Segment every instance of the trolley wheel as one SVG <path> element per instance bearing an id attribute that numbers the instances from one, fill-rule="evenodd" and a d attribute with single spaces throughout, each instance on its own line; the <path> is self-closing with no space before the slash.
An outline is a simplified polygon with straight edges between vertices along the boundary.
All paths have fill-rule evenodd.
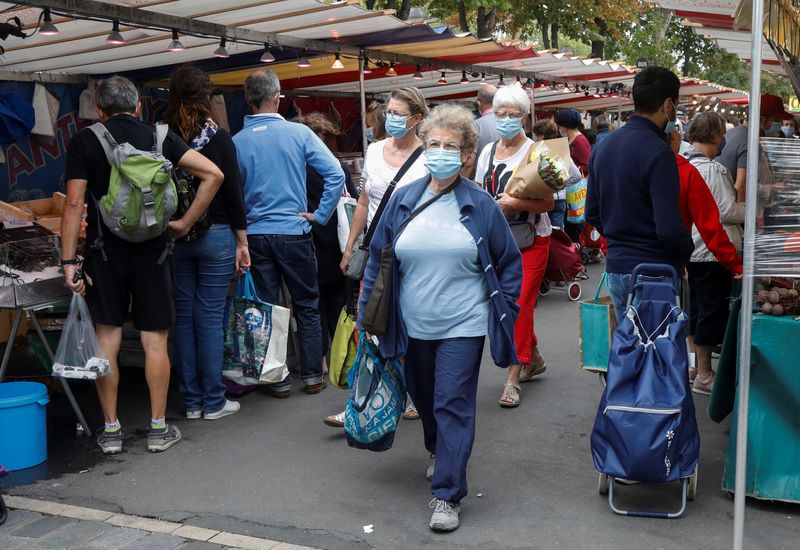
<path id="1" fill-rule="evenodd" d="M 580 299 L 582 290 L 580 284 L 575 282 L 569 284 L 568 289 L 568 296 L 570 301 L 577 301 Z"/>
<path id="2" fill-rule="evenodd" d="M 605 474 L 599 474 L 598 483 L 598 493 L 601 495 L 607 495 L 609 490 L 609 477 Z"/>
<path id="3" fill-rule="evenodd" d="M 688 482 L 687 493 L 687 500 L 691 501 L 695 500 L 697 494 L 698 482 L 698 471 L 697 466 L 695 470 Z"/>
<path id="4" fill-rule="evenodd" d="M 591 263 L 591 258 L 589 253 L 586 249 L 582 247 L 579 252 L 579 254 L 581 261 L 584 265 L 587 265 Z"/>
<path id="5" fill-rule="evenodd" d="M 540 296 L 546 296 L 549 294 L 550 290 L 550 282 L 547 280 L 543 280 L 540 286 L 539 293 Z"/>

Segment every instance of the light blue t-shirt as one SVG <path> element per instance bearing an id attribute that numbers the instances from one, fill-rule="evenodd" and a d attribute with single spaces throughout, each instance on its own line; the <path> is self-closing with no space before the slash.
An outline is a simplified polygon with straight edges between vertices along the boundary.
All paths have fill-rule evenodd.
<path id="1" fill-rule="evenodd" d="M 397 240 L 395 252 L 399 264 L 400 280 L 400 304 L 409 337 L 421 340 L 436 340 L 450 338 L 486 336 L 488 329 L 489 301 L 488 287 L 479 260 L 477 246 L 470 234 L 460 221 L 461 214 L 455 195 L 451 192 L 428 207 L 411 222 Z M 418 203 L 417 207 L 435 195 L 427 188 Z"/>

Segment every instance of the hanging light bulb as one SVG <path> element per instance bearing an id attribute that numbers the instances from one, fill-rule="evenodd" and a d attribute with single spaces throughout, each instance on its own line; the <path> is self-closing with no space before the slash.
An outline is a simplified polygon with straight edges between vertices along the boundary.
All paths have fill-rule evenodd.
<path id="1" fill-rule="evenodd" d="M 125 43 L 125 38 L 121 35 L 120 31 L 119 20 L 114 20 L 112 24 L 112 31 L 106 39 L 106 43 L 110 45 L 121 45 Z"/>
<path id="2" fill-rule="evenodd" d="M 369 61 L 368 58 L 364 58 L 363 67 L 363 73 L 366 74 L 371 74 L 372 70 L 369 65 Z"/>
<path id="3" fill-rule="evenodd" d="M 391 62 L 387 71 L 386 76 L 390 76 L 393 77 L 399 75 L 396 71 L 394 66 L 394 62 Z"/>
<path id="4" fill-rule="evenodd" d="M 524 87 L 519 76 L 517 76 L 516 79 L 515 85 L 520 88 Z"/>
<path id="5" fill-rule="evenodd" d="M 421 72 L 419 63 L 416 66 L 416 70 L 412 77 L 415 80 L 422 80 L 425 78 L 424 77 Z"/>
<path id="6" fill-rule="evenodd" d="M 484 84 L 488 81 L 487 80 L 485 74 L 486 73 L 481 73 L 481 78 L 480 82 Z"/>
<path id="7" fill-rule="evenodd" d="M 42 25 L 39 29 L 38 33 L 45 36 L 54 36 L 59 34 L 59 31 L 52 21 L 50 10 L 50 8 L 43 8 L 43 14 Z"/>
<path id="8" fill-rule="evenodd" d="M 462 71 L 462 79 L 460 80 L 460 84 L 469 84 L 470 81 L 469 80 L 466 75 L 466 71 Z"/>
<path id="9" fill-rule="evenodd" d="M 335 59 L 331 67 L 333 69 L 342 69 L 345 67 L 344 66 L 340 58 L 340 54 L 338 51 L 335 55 Z"/>
<path id="10" fill-rule="evenodd" d="M 443 85 L 447 84 L 446 73 L 447 72 L 443 71 L 441 73 L 441 78 L 436 82 L 439 84 Z"/>
<path id="11" fill-rule="evenodd" d="M 172 39 L 167 49 L 172 52 L 179 52 L 185 50 L 184 45 L 180 42 L 178 32 L 175 28 L 172 31 Z"/>
<path id="12" fill-rule="evenodd" d="M 499 81 L 497 85 L 498 88 L 501 87 L 505 86 L 504 77 L 501 73 Z"/>
<path id="13" fill-rule="evenodd" d="M 309 60 L 308 60 L 306 56 L 298 59 L 297 66 L 300 68 L 310 68 L 311 64 Z"/>
<path id="14" fill-rule="evenodd" d="M 264 44 L 264 52 L 260 58 L 260 62 L 266 63 L 270 63 L 275 61 L 276 59 L 270 51 L 270 46 L 268 42 Z"/>
<path id="15" fill-rule="evenodd" d="M 219 46 L 213 53 L 214 56 L 221 58 L 226 58 L 230 57 L 230 56 L 226 48 L 226 37 L 221 37 Z"/>

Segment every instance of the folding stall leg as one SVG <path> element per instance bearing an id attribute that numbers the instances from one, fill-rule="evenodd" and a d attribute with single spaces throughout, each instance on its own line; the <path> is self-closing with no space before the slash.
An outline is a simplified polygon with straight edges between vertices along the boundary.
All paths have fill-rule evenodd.
<path id="1" fill-rule="evenodd" d="M 79 422 L 83 428 L 84 435 L 90 437 L 92 433 L 78 404 L 66 380 L 62 377 L 58 377 L 66 395 L 77 417 Z M 54 355 L 46 338 L 34 311 L 29 309 L 28 314 L 39 338 L 52 365 L 54 361 Z"/>
<path id="2" fill-rule="evenodd" d="M 14 320 L 13 320 L 11 329 L 4 353 L 2 361 L 0 364 L 0 383 L 3 380 L 11 355 L 14 342 L 15 341 L 24 312 L 20 309 L 15 309 Z"/>

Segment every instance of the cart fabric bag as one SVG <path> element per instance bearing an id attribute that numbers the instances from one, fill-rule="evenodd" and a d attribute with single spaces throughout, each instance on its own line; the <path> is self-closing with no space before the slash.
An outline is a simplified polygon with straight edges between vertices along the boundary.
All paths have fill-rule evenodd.
<path id="1" fill-rule="evenodd" d="M 357 203 L 356 199 L 348 196 L 342 196 L 339 201 L 336 208 L 337 220 L 337 233 L 341 252 L 344 253 L 350 233 L 350 228 L 355 211 Z"/>
<path id="2" fill-rule="evenodd" d="M 647 300 L 629 307 L 626 316 L 614 335 L 607 375 L 607 384 L 601 399 L 591 439 L 591 447 L 596 471 L 613 477 L 645 482 L 668 482 L 691 476 L 695 470 L 699 456 L 699 438 L 694 405 L 688 379 L 688 358 L 684 333 L 687 317 L 680 308 L 668 302 Z"/>
<path id="3" fill-rule="evenodd" d="M 350 314 L 346 305 L 342 310 L 339 317 L 331 346 L 331 358 L 329 368 L 329 379 L 332 386 L 341 389 L 348 389 L 348 375 L 357 358 L 358 345 L 355 316 Z"/>
<path id="4" fill-rule="evenodd" d="M 617 323 L 613 303 L 610 296 L 600 296 L 601 291 L 607 283 L 607 275 L 605 272 L 601 278 L 594 299 L 581 301 L 579 305 L 579 344 L 580 364 L 582 369 L 595 372 L 607 372 L 612 339 Z"/>
<path id="5" fill-rule="evenodd" d="M 66 378 L 93 380 L 110 373 L 110 365 L 98 344 L 94 326 L 86 301 L 80 294 L 73 294 L 68 313 L 60 339 L 55 354 L 52 375 Z"/>
<path id="6" fill-rule="evenodd" d="M 358 355 L 348 378 L 350 393 L 345 412 L 345 430 L 348 446 L 379 452 L 387 451 L 392 447 L 397 426 L 406 405 L 406 391 L 403 368 L 401 361 L 388 361 L 382 358 L 377 346 L 362 332 L 359 340 Z"/>
<path id="7" fill-rule="evenodd" d="M 223 377 L 242 385 L 278 383 L 285 379 L 289 373 L 286 361 L 290 314 L 289 309 L 264 302 L 257 295 L 251 273 L 247 272 L 240 278 L 237 288 L 236 295 L 227 299 L 224 320 L 224 356 Z"/>

